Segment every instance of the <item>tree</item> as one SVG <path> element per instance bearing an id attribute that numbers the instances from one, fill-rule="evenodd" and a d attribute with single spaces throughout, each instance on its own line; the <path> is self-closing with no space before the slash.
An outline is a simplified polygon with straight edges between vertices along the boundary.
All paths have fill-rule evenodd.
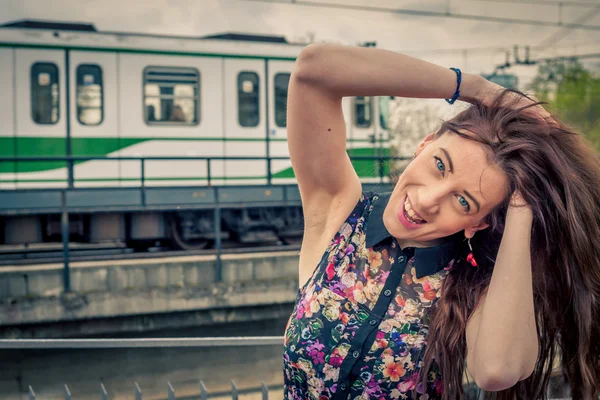
<path id="1" fill-rule="evenodd" d="M 538 73 L 530 88 L 534 91 L 537 98 L 542 101 L 547 102 L 551 112 L 559 116 L 562 121 L 575 128 L 587 137 L 597 150 L 600 150 L 600 76 L 589 71 L 577 59 L 572 59 L 545 64 L 539 66 Z"/>

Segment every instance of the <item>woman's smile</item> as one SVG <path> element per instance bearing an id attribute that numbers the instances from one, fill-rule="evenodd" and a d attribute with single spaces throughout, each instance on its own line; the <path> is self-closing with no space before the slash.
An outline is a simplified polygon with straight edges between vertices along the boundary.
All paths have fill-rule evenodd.
<path id="1" fill-rule="evenodd" d="M 402 225 L 409 229 L 415 229 L 426 223 L 427 223 L 413 208 L 407 193 L 405 197 L 402 207 L 398 213 L 398 219 Z"/>

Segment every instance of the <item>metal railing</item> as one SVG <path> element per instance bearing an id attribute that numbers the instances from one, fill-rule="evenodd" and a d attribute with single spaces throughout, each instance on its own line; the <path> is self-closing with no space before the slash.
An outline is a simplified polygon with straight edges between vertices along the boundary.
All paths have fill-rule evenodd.
<path id="1" fill-rule="evenodd" d="M 136 161 L 140 163 L 139 169 L 140 175 L 140 187 L 145 187 L 148 180 L 146 173 L 146 168 L 147 162 L 154 161 L 197 161 L 206 163 L 206 174 L 207 186 L 211 186 L 213 180 L 217 180 L 212 175 L 212 167 L 215 161 L 265 161 L 267 174 L 266 179 L 268 186 L 273 183 L 272 161 L 286 161 L 291 159 L 287 156 L 248 157 L 234 156 L 203 157 L 191 156 L 176 156 L 120 157 L 94 156 L 48 156 L 28 157 L 0 157 L 0 163 L 7 162 L 11 162 L 15 163 L 15 169 L 14 173 L 20 173 L 16 167 L 19 163 L 32 162 L 45 162 L 64 163 L 67 170 L 67 188 L 71 189 L 75 188 L 75 164 L 88 161 Z M 377 168 L 377 174 L 373 177 L 378 177 L 382 183 L 386 175 L 385 170 L 386 163 L 394 161 L 410 160 L 408 157 L 375 155 L 373 156 L 350 156 L 351 161 L 373 161 Z M 119 177 L 115 177 L 114 180 L 119 182 Z M 190 180 L 195 180 L 200 178 L 190 178 Z M 64 167 L 58 166 L 55 169 Z"/>
<path id="2" fill-rule="evenodd" d="M 230 395 L 232 400 L 238 400 L 241 394 L 255 393 L 256 391 L 252 389 L 238 389 L 234 380 L 231 380 L 231 390 Z M 208 400 L 209 394 L 203 381 L 199 380 L 198 384 L 199 388 L 199 392 L 197 396 L 193 396 L 193 399 Z M 168 400 L 177 400 L 176 391 L 173 384 L 168 380 L 166 383 L 166 395 Z M 143 393 L 142 389 L 138 383 L 134 381 L 133 390 L 132 390 L 135 400 L 143 400 Z M 100 383 L 99 392 L 98 396 L 100 400 L 109 400 L 111 399 L 104 383 Z M 259 389 L 262 400 L 269 400 L 269 388 L 262 380 Z M 67 384 L 64 384 L 64 400 L 76 400 Z M 29 400 L 36 400 L 38 398 L 33 387 L 29 384 L 27 394 Z M 224 397 L 225 393 L 213 393 L 209 397 Z M 190 400 L 190 395 L 185 395 L 185 400 Z M 184 400 L 183 396 L 178 399 Z M 156 394 L 151 397 L 156 398 Z"/>
<path id="3" fill-rule="evenodd" d="M 254 337 L 217 337 L 195 338 L 156 338 L 134 339 L 0 339 L 0 349 L 7 350 L 87 349 L 92 350 L 100 349 L 147 348 L 195 348 L 218 347 L 249 346 L 269 346 L 278 345 L 283 346 L 283 336 L 256 336 Z M 231 380 L 231 390 L 230 395 L 232 400 L 238 400 L 240 394 L 260 393 L 262 400 L 268 400 L 270 388 L 262 380 L 258 389 L 239 389 L 234 380 Z M 203 380 L 198 380 L 198 395 L 192 397 L 195 399 L 207 400 L 210 396 Z M 167 380 L 166 385 L 166 395 L 168 400 L 177 400 L 175 386 Z M 100 400 L 110 400 L 109 394 L 104 383 L 99 383 L 98 395 Z M 135 400 L 143 400 L 143 391 L 138 383 L 134 382 L 132 389 Z M 67 384 L 64 384 L 64 400 L 75 400 Z M 28 385 L 28 400 L 37 400 L 34 388 Z M 224 397 L 230 393 L 211 393 L 211 397 Z M 184 399 L 189 399 L 191 395 L 187 394 Z"/>
<path id="4" fill-rule="evenodd" d="M 206 347 L 221 347 L 244 346 L 252 345 L 256 346 L 283 345 L 283 336 L 247 336 L 245 337 L 217 337 L 195 338 L 155 338 L 133 339 L 0 339 L 0 349 L 9 350 L 56 349 L 104 349 L 127 348 L 182 348 L 189 347 L 193 348 Z"/>
<path id="5" fill-rule="evenodd" d="M 130 349 L 149 348 L 196 348 L 219 347 L 264 346 L 283 346 L 284 340 L 283 336 L 241 336 L 239 337 L 171 338 L 114 339 L 0 339 L 0 350 L 21 350 L 82 349 L 94 350 L 103 349 L 121 349 L 126 348 Z M 210 393 L 210 397 L 221 397 L 231 396 L 231 400 L 238 400 L 240 394 L 259 393 L 262 400 L 269 399 L 269 389 L 281 389 L 281 386 L 269 387 L 262 380 L 258 388 L 250 389 L 238 389 L 235 381 L 231 380 L 231 392 Z M 198 395 L 187 395 L 179 400 L 197 399 L 204 400 L 209 398 L 209 394 L 203 381 L 198 380 Z M 480 399 L 484 399 L 486 395 L 472 383 L 465 381 L 465 391 L 474 394 Z M 166 385 L 166 395 L 168 400 L 177 400 L 175 386 L 167 380 Z M 138 383 L 134 382 L 132 390 L 136 400 L 143 400 L 143 394 L 142 389 Z M 99 386 L 99 399 L 104 400 L 110 400 L 105 384 L 100 381 Z M 67 384 L 64 384 L 64 400 L 75 400 Z M 28 400 L 35 400 L 36 396 L 33 386 L 28 386 Z M 546 394 L 550 400 L 570 400 L 570 398 L 560 398 L 552 397 L 550 385 Z"/>
<path id="6" fill-rule="evenodd" d="M 148 178 L 146 174 L 146 163 L 152 161 L 193 161 L 206 162 L 207 172 L 207 186 L 211 186 L 211 181 L 215 179 L 211 175 L 211 165 L 216 161 L 265 161 L 267 168 L 267 185 L 273 185 L 273 176 L 271 172 L 271 162 L 275 160 L 289 160 L 290 157 L 187 157 L 117 157 L 95 156 L 62 156 L 58 157 L 0 157 L 0 162 L 15 162 L 15 167 L 20 162 L 62 162 L 66 163 L 68 173 L 67 178 L 68 184 L 66 188 L 60 188 L 61 194 L 61 228 L 63 263 L 63 289 L 65 293 L 71 291 L 71 284 L 69 262 L 70 264 L 70 253 L 69 244 L 70 238 L 69 213 L 66 190 L 75 191 L 79 189 L 75 185 L 75 173 L 74 165 L 79 162 L 92 161 L 138 161 L 140 165 L 140 185 L 142 206 L 146 206 L 145 197 L 146 182 Z M 383 184 L 386 174 L 386 165 L 393 161 L 409 160 L 407 157 L 387 156 L 351 156 L 352 161 L 372 161 L 377 167 L 379 182 Z M 220 214 L 221 208 L 217 205 L 214 214 L 215 243 L 217 270 L 221 269 L 221 254 L 222 250 L 221 241 Z M 115 178 L 116 182 L 120 178 Z"/>

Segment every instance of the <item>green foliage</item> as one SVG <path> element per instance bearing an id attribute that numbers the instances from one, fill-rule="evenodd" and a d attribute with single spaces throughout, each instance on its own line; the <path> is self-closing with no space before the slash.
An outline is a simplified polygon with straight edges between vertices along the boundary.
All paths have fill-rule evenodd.
<path id="1" fill-rule="evenodd" d="M 537 75 L 530 87 L 535 93 L 536 97 L 541 101 L 547 102 L 550 111 L 558 116 L 564 122 L 573 127 L 587 137 L 599 152 L 600 149 L 600 76 L 588 70 L 577 60 L 567 60 L 563 61 L 540 65 Z"/>

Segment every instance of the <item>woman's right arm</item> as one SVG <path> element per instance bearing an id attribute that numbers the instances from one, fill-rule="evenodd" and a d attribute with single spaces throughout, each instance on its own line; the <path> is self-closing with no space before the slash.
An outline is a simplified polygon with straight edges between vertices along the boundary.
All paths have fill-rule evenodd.
<path id="1" fill-rule="evenodd" d="M 380 49 L 324 44 L 310 44 L 300 54 L 290 80 L 287 111 L 288 131 L 288 143 L 291 160 L 299 186 L 305 211 L 325 212 L 332 207 L 347 209 L 354 206 L 360 195 L 361 188 L 359 180 L 346 153 L 346 133 L 341 104 L 344 96 L 395 96 L 421 98 L 451 98 L 456 88 L 456 76 L 455 71 L 404 55 Z M 477 99 L 482 89 L 490 82 L 476 75 L 464 74 L 461 86 L 461 100 Z"/>
<path id="2" fill-rule="evenodd" d="M 304 215 L 305 228 L 300 260 L 300 286 L 309 277 L 329 242 L 359 200 L 362 188 L 357 175 L 346 152 L 346 132 L 342 109 L 342 98 L 349 96 L 395 96 L 425 98 L 451 98 L 456 88 L 456 74 L 452 70 L 397 53 L 378 49 L 324 44 L 310 44 L 300 53 L 290 80 L 288 95 L 287 116 L 288 143 L 292 165 L 299 185 Z M 478 76 L 465 74 L 461 86 L 461 99 L 468 100 L 478 98 L 479 93 L 489 82 Z"/>

